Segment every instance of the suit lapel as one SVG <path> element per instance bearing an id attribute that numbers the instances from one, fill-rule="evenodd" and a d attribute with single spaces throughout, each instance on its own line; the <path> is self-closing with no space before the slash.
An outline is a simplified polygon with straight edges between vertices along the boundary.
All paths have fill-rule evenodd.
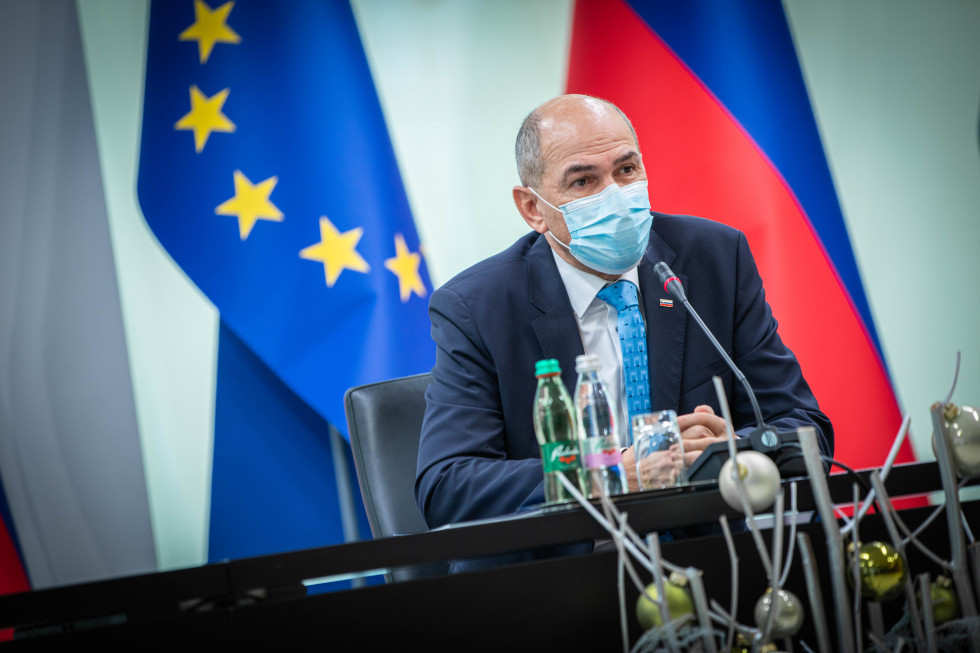
<path id="1" fill-rule="evenodd" d="M 546 237 L 540 236 L 528 252 L 528 268 L 530 299 L 532 305 L 541 311 L 541 315 L 531 321 L 540 346 L 542 358 L 556 358 L 561 365 L 563 381 L 570 390 L 576 385 L 575 358 L 585 352 L 576 320 Z"/>
<path id="2" fill-rule="evenodd" d="M 656 217 L 650 244 L 638 268 L 647 332 L 649 375 L 651 382 L 651 406 L 652 410 L 679 409 L 686 322 L 686 309 L 676 300 L 671 307 L 661 306 L 661 299 L 671 299 L 660 283 L 654 270 L 655 263 L 663 261 L 670 265 L 675 257 L 675 251 L 656 234 Z M 674 271 L 685 287 L 688 281 L 685 274 Z"/>

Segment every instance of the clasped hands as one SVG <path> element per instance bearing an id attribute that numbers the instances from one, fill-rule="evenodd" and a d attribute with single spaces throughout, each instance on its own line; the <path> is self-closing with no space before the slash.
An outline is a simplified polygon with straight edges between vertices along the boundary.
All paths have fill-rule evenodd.
<path id="1" fill-rule="evenodd" d="M 708 405 L 698 405 L 692 413 L 678 416 L 677 420 L 681 435 L 684 451 L 684 468 L 689 467 L 708 446 L 717 442 L 725 441 L 727 437 L 727 427 L 724 419 L 716 415 L 712 407 Z M 630 492 L 639 491 L 634 449 L 632 445 L 622 453 L 622 462 L 627 478 Z"/>

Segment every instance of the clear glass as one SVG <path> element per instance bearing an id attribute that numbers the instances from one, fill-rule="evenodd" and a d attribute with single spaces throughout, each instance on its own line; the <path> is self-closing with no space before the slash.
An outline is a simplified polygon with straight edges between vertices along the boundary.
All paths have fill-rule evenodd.
<path id="1" fill-rule="evenodd" d="M 683 445 L 675 411 L 671 409 L 633 416 L 632 424 L 638 483 L 640 490 L 647 490 L 669 488 L 685 482 L 686 470 Z"/>

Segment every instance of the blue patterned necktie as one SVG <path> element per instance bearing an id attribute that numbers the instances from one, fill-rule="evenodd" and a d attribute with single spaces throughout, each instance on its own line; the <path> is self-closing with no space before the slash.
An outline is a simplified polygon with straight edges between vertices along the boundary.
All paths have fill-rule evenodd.
<path id="1" fill-rule="evenodd" d="M 600 290 L 597 297 L 617 310 L 617 325 L 623 360 L 624 383 L 630 427 L 632 430 L 632 419 L 634 415 L 645 413 L 651 411 L 650 385 L 648 375 L 648 357 L 645 326 L 638 304 L 637 287 L 629 280 L 620 280 Z"/>

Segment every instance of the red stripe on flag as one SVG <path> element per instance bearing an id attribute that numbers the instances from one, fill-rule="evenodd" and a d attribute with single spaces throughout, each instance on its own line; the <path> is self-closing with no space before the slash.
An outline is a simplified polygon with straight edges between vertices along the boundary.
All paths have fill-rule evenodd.
<path id="1" fill-rule="evenodd" d="M 29 591 L 30 587 L 28 580 L 19 556 L 3 520 L 0 518 L 0 595 Z M 0 628 L 0 642 L 13 640 L 13 628 Z"/>
<path id="2" fill-rule="evenodd" d="M 702 83 L 634 12 L 620 0 L 577 0 L 574 17 L 567 92 L 591 94 L 615 102 L 631 118 L 643 150 L 652 204 L 657 211 L 698 215 L 724 222 L 745 232 L 765 282 L 767 298 L 779 323 L 780 335 L 797 356 L 820 404 L 835 426 L 835 458 L 854 468 L 881 466 L 902 421 L 891 384 L 867 332 L 795 196 L 758 146 Z M 907 439 L 899 453 L 898 462 L 915 459 Z"/>
<path id="3" fill-rule="evenodd" d="M 3 521 L 0 519 L 0 595 L 28 591 L 30 587 L 26 574 L 16 549 Z"/>
<path id="4" fill-rule="evenodd" d="M 0 519 L 0 595 L 26 591 L 30 589 L 27 577 L 16 549 L 3 521 Z"/>

